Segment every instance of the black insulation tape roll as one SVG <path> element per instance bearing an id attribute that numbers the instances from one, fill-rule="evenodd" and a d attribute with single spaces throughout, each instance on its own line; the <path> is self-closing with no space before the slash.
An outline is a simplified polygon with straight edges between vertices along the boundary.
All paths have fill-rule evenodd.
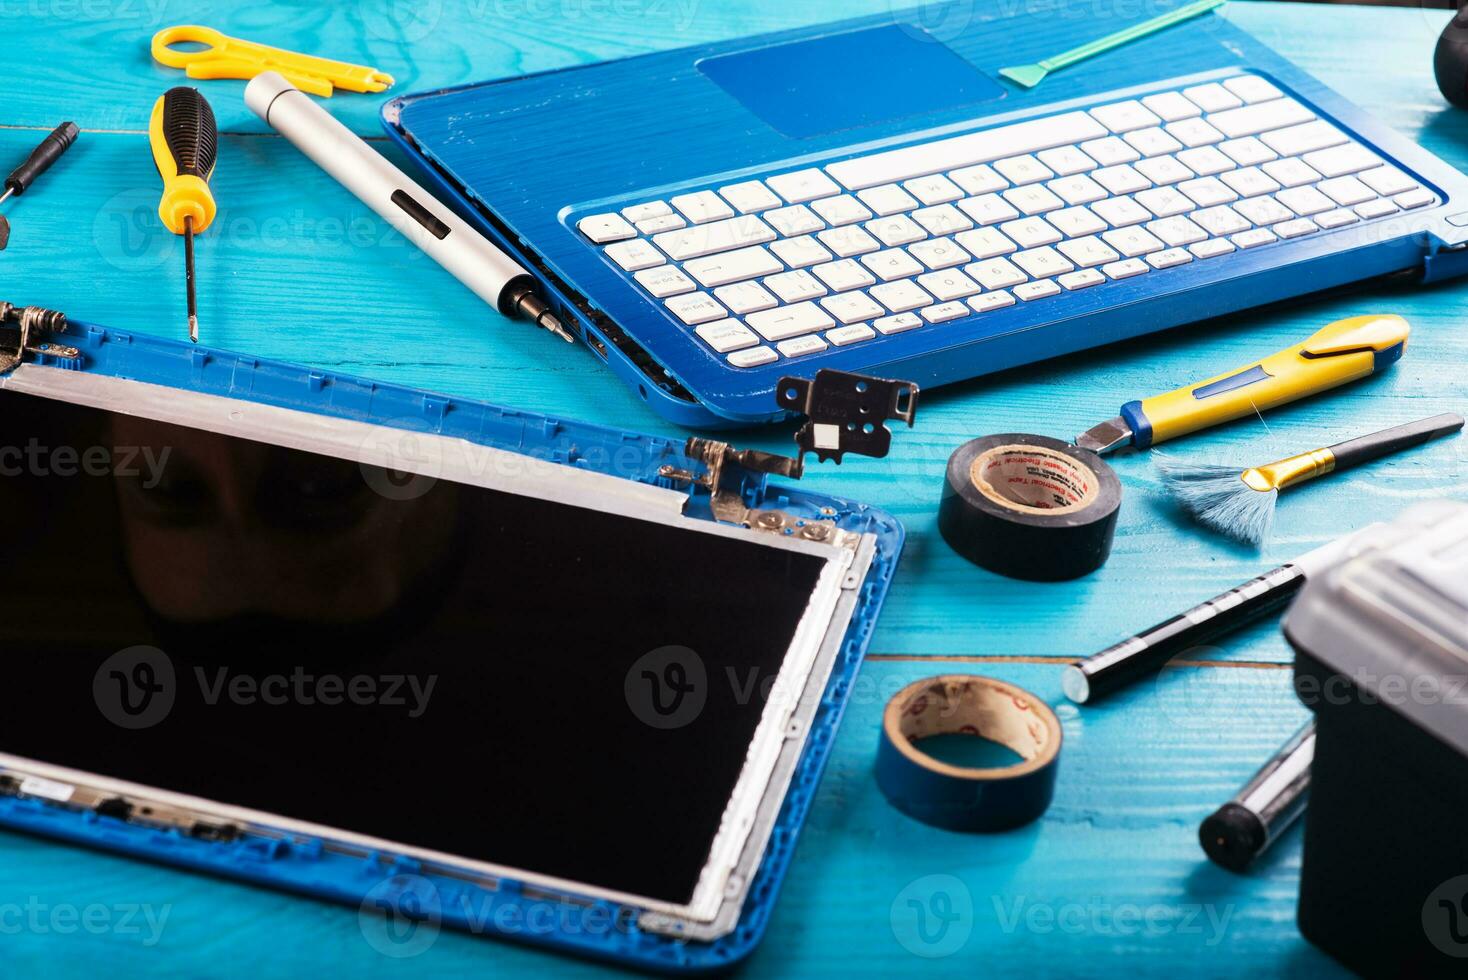
<path id="1" fill-rule="evenodd" d="M 976 439 L 961 446 L 949 460 L 939 516 L 939 531 L 956 552 L 978 565 L 1005 576 L 1034 581 L 1058 581 L 1076 578 L 1100 568 L 1109 556 L 1122 497 L 1121 484 L 1112 468 L 1095 453 L 1049 437 L 1024 434 L 1001 434 Z"/>

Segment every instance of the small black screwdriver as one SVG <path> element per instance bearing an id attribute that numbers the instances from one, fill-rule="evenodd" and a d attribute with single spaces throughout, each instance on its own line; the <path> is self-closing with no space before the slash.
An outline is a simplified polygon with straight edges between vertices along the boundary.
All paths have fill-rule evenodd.
<path id="1" fill-rule="evenodd" d="M 1 205 L 12 195 L 19 196 L 73 144 L 80 131 L 74 122 L 67 121 L 61 124 L 39 143 L 23 163 L 9 174 L 4 183 L 4 192 L 0 196 Z M 10 228 L 7 218 L 0 214 L 0 250 L 4 249 L 8 243 Z"/>

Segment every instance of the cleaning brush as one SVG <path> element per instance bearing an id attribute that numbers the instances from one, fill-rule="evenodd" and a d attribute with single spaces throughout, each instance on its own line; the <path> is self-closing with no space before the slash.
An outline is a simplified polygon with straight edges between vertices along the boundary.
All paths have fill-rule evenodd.
<path id="1" fill-rule="evenodd" d="M 1462 430 L 1466 420 L 1457 414 L 1445 414 L 1392 428 L 1329 447 L 1292 456 L 1272 463 L 1242 470 L 1228 466 L 1186 463 L 1159 455 L 1156 460 L 1165 484 L 1183 509 L 1199 522 L 1237 540 L 1257 545 L 1265 539 L 1272 525 L 1279 491 L 1330 473 L 1348 469 Z"/>

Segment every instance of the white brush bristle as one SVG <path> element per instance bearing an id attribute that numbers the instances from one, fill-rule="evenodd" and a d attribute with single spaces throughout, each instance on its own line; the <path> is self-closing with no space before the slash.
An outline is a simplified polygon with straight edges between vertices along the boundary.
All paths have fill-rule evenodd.
<path id="1" fill-rule="evenodd" d="M 1252 489 L 1242 481 L 1243 469 L 1216 465 L 1186 463 L 1158 455 L 1156 461 L 1166 486 L 1184 510 L 1201 523 L 1237 540 L 1254 545 L 1262 543 L 1272 526 L 1278 495 L 1278 490 L 1262 492 Z"/>

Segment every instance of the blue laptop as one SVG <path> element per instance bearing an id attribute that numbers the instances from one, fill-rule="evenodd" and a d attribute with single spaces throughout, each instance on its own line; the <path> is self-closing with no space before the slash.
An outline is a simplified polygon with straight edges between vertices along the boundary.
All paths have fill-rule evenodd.
<path id="1" fill-rule="evenodd" d="M 780 379 L 826 367 L 935 386 L 1369 278 L 1407 272 L 1435 280 L 1468 270 L 1468 179 L 1213 14 L 1062 71 L 1028 92 L 997 79 L 1000 67 L 1038 61 L 1117 26 L 1052 11 L 1036 17 L 993 4 L 962 2 L 405 97 L 384 107 L 385 127 L 483 227 L 534 271 L 586 344 L 661 414 L 684 425 L 734 425 L 780 418 L 773 394 Z"/>

